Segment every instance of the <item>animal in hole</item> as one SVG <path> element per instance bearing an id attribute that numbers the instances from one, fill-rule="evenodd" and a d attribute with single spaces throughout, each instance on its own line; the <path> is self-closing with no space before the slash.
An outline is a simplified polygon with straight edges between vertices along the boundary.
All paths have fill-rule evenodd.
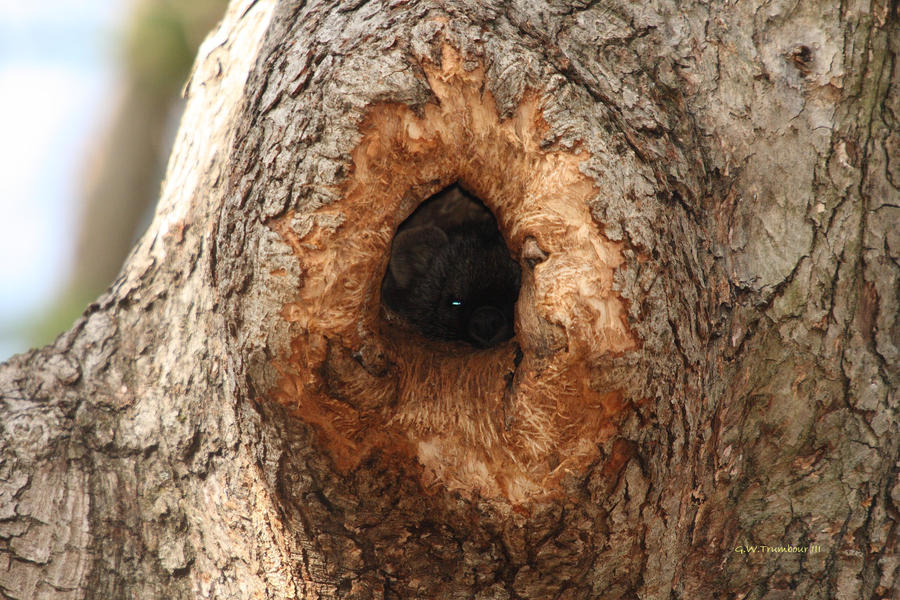
<path id="1" fill-rule="evenodd" d="M 387 272 L 382 285 L 382 302 L 391 311 L 413 325 L 427 338 L 445 341 L 464 341 L 481 348 L 491 347 L 513 336 L 514 308 L 520 285 L 520 267 L 511 257 L 493 216 L 481 203 L 455 184 L 427 201 L 401 225 L 393 242 Z"/>

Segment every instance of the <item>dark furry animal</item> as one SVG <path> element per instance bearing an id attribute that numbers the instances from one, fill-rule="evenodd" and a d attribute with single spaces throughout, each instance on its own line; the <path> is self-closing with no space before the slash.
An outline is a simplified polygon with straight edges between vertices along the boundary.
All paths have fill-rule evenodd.
<path id="1" fill-rule="evenodd" d="M 520 281 L 520 267 L 511 257 L 492 215 L 483 205 L 457 186 L 452 186 L 426 202 L 402 224 L 393 242 L 388 269 L 382 285 L 382 298 L 386 307 L 412 324 L 425 336 L 431 339 L 448 341 L 459 340 L 484 348 L 495 345 L 513 336 L 514 306 L 518 296 Z"/>

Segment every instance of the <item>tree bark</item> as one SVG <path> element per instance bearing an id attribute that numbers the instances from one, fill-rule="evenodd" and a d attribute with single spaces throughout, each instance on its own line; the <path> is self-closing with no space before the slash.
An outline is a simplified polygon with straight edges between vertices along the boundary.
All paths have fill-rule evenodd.
<path id="1" fill-rule="evenodd" d="M 0 591 L 8 598 L 897 598 L 900 437 L 898 430 L 900 263 L 900 72 L 897 4 L 646 3 L 463 2 L 285 2 L 234 1 L 221 27 L 203 45 L 188 88 L 189 99 L 155 220 L 112 287 L 54 344 L 13 358 L 0 368 L 3 431 L 0 466 Z M 426 198 L 456 181 L 486 203 L 523 272 L 513 340 L 486 350 L 426 340 L 386 318 L 378 296 L 396 227 Z"/>

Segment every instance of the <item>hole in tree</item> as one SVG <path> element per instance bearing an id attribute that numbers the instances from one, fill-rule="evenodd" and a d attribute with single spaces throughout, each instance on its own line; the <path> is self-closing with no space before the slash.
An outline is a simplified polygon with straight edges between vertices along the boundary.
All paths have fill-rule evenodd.
<path id="1" fill-rule="evenodd" d="M 799 45 L 790 52 L 788 54 L 788 58 L 792 61 L 794 65 L 802 75 L 808 75 L 811 71 L 813 66 L 814 58 L 813 50 L 805 45 Z"/>
<path id="2" fill-rule="evenodd" d="M 519 294 L 520 267 L 512 258 L 492 214 L 479 199 L 454 184 L 427 199 L 400 225 L 392 243 L 387 271 L 382 284 L 382 303 L 389 313 L 403 321 L 427 338 L 439 341 L 461 341 L 479 348 L 489 348 L 513 337 L 514 306 Z"/>

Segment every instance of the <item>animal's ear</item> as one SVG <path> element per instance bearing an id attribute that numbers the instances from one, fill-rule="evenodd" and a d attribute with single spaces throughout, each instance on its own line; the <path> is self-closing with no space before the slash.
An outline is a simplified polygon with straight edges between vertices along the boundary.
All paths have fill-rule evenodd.
<path id="1" fill-rule="evenodd" d="M 433 226 L 411 228 L 401 232 L 394 238 L 389 265 L 390 272 L 399 288 L 407 288 L 416 277 L 426 272 L 434 256 L 448 241 L 447 235 L 440 228 Z"/>

